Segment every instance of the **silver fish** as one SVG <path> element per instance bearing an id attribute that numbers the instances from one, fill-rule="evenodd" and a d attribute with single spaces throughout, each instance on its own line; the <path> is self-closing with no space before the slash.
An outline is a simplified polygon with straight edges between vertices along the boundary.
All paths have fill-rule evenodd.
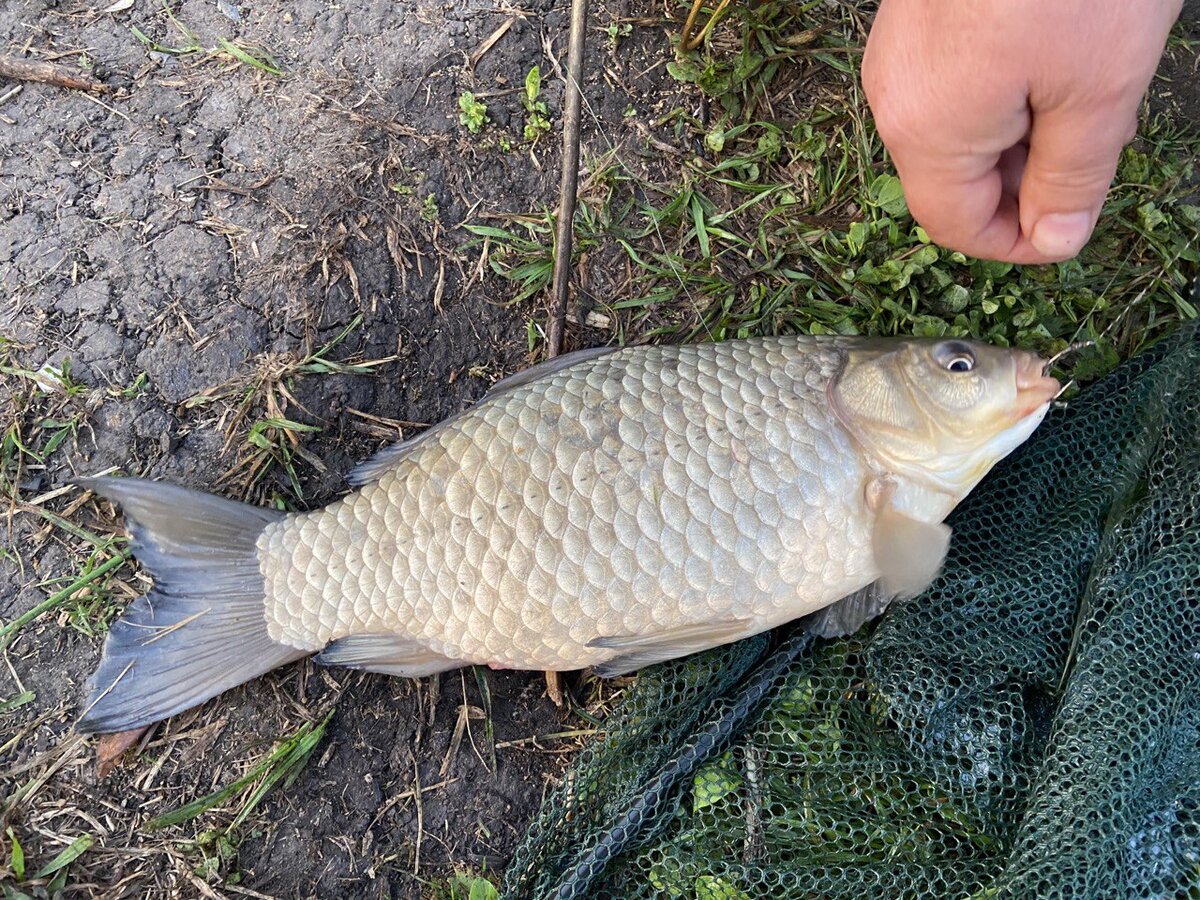
<path id="1" fill-rule="evenodd" d="M 78 729 L 97 733 L 130 730 L 178 713 L 286 663 L 315 653 L 316 662 L 414 678 L 473 664 L 551 672 L 587 668 L 607 677 L 735 641 L 813 613 L 811 628 L 826 636 L 853 632 L 896 597 L 918 595 L 939 572 L 951 536 L 943 520 L 990 469 L 1034 432 L 1060 387 L 1034 354 L 969 341 L 792 336 L 685 345 L 586 350 L 543 363 L 497 384 L 477 405 L 368 460 L 350 475 L 355 491 L 318 511 L 288 515 L 134 477 L 82 479 L 82 484 L 122 505 L 133 551 L 155 582 L 111 628 Z"/>

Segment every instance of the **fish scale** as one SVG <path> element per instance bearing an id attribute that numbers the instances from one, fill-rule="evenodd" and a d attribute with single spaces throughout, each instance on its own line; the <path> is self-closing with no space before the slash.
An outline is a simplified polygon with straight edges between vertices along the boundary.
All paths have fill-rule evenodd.
<path id="1" fill-rule="evenodd" d="M 259 562 L 266 585 L 266 616 L 271 639 L 307 651 L 351 635 L 386 633 L 404 636 L 449 659 L 529 669 L 580 668 L 613 657 L 614 651 L 589 645 L 598 636 L 637 635 L 735 619 L 752 619 L 755 632 L 826 605 L 874 578 L 862 484 L 869 473 L 850 439 L 827 406 L 826 389 L 841 360 L 837 347 L 790 337 L 755 342 L 647 348 L 614 353 L 491 397 L 401 455 L 377 480 L 322 510 L 282 519 L 267 526 L 258 540 Z"/>

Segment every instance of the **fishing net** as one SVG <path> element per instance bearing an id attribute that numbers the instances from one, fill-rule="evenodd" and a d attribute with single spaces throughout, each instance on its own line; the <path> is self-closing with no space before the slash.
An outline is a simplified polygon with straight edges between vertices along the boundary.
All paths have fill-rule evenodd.
<path id="1" fill-rule="evenodd" d="M 594 744 L 582 752 L 543 808 L 507 871 L 506 897 L 671 898 L 1139 898 L 1200 897 L 1200 331 L 1191 322 L 1051 413 L 1032 439 L 996 469 L 949 520 L 956 533 L 944 572 L 927 594 L 893 609 L 849 639 L 812 640 L 798 627 L 643 671 Z"/>

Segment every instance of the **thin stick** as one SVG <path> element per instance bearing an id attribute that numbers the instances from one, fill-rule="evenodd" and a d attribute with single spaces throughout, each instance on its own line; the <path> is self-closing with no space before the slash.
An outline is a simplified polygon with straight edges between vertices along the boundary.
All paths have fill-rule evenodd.
<path id="1" fill-rule="evenodd" d="M 416 806 L 417 830 L 413 875 L 419 875 L 420 856 L 423 837 L 423 810 L 422 797 L 423 789 L 420 782 L 419 762 L 414 753 L 413 759 L 414 763 L 414 781 L 413 796 Z"/>
<path id="2" fill-rule="evenodd" d="M 44 83 L 66 88 L 101 93 L 108 91 L 108 87 L 100 82 L 64 67 L 44 62 L 23 59 L 9 55 L 0 54 L 0 78 L 22 81 Z"/>
<path id="3" fill-rule="evenodd" d="M 692 35 L 698 15 L 703 5 L 703 0 L 695 0 L 681 32 L 680 45 L 680 50 L 684 52 L 690 52 L 698 48 L 703 42 L 719 17 L 729 4 L 731 0 L 722 0 L 717 7 L 700 33 L 694 37 Z"/>
<path id="4" fill-rule="evenodd" d="M 551 306 L 548 340 L 548 357 L 554 357 L 562 353 L 572 256 L 573 223 L 577 200 L 582 96 L 582 72 L 586 32 L 587 0 L 572 0 L 567 72 L 565 82 L 562 165 Z M 562 706 L 562 693 L 557 672 L 546 671 L 545 676 L 548 696 L 556 706 Z"/>
<path id="5" fill-rule="evenodd" d="M 548 357 L 558 356 L 562 351 L 572 252 L 573 222 L 577 198 L 582 93 L 581 82 L 586 30 L 587 0 L 572 0 L 567 74 L 565 86 L 562 165 L 553 282 L 552 304 L 548 340 Z"/>

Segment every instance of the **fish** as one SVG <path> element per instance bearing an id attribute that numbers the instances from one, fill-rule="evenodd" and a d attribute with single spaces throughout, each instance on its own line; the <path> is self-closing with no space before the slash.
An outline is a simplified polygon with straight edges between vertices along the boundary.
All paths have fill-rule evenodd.
<path id="1" fill-rule="evenodd" d="M 944 520 L 996 464 L 1031 437 L 1062 387 L 1035 353 L 971 340 L 793 334 L 706 342 L 591 348 L 556 357 L 501 380 L 473 405 L 365 460 L 349 473 L 349 492 L 318 510 L 286 513 L 147 478 L 81 477 L 78 483 L 121 508 L 133 555 L 152 582 L 110 628 L 76 728 L 83 733 L 127 732 L 164 720 L 296 660 L 416 679 L 472 665 L 545 672 L 588 670 L 607 679 L 741 640 L 799 620 L 816 635 L 852 634 L 898 599 L 918 597 L 940 573 L 952 535 Z"/>

